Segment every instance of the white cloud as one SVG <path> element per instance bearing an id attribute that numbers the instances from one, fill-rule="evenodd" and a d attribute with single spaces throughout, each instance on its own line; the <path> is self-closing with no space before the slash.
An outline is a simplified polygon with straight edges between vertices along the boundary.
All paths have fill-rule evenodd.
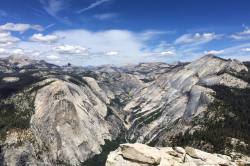
<path id="1" fill-rule="evenodd" d="M 117 17 L 117 14 L 115 13 L 105 13 L 101 14 L 98 14 L 94 15 L 94 19 L 95 18 L 99 20 L 107 20 Z"/>
<path id="2" fill-rule="evenodd" d="M 42 59 L 44 60 L 46 57 L 46 55 L 50 55 L 52 47 L 53 42 L 52 44 L 50 43 L 39 42 L 27 41 L 21 41 L 16 44 L 16 48 L 20 48 L 24 50 L 25 50 L 26 54 L 27 55 L 31 57 L 31 58 Z"/>
<path id="3" fill-rule="evenodd" d="M 175 52 L 171 51 L 163 51 L 165 52 L 160 52 L 160 55 L 163 56 L 175 55 Z"/>
<path id="4" fill-rule="evenodd" d="M 158 36 L 166 34 L 171 34 L 175 32 L 171 31 L 167 31 L 153 30 L 147 30 L 139 34 L 141 39 L 146 41 Z"/>
<path id="5" fill-rule="evenodd" d="M 225 48 L 224 49 L 224 53 L 221 55 L 220 56 L 224 58 L 239 59 L 237 60 L 245 61 L 249 61 L 250 59 L 250 55 L 248 51 L 242 51 L 246 48 L 250 48 L 250 43 L 246 43 L 242 44 L 239 44 L 231 47 Z"/>
<path id="6" fill-rule="evenodd" d="M 107 50 L 115 50 L 124 56 L 137 57 L 137 56 L 142 54 L 141 50 L 144 46 L 144 42 L 141 38 L 140 34 L 137 34 L 130 31 L 124 30 L 113 30 L 99 31 L 95 32 L 82 29 L 77 29 L 79 30 L 72 30 L 58 31 L 53 34 L 56 35 L 60 38 L 60 42 L 67 45 L 83 45 L 87 48 L 90 48 L 92 54 L 99 55 Z"/>
<path id="7" fill-rule="evenodd" d="M 114 29 L 101 31 L 91 31 L 83 29 L 75 29 L 73 30 L 66 30 L 56 31 L 50 34 L 46 35 L 39 34 L 35 34 L 31 36 L 29 41 L 22 40 L 15 45 L 16 48 L 20 48 L 26 51 L 24 52 L 33 58 L 44 59 L 52 63 L 54 63 L 56 59 L 50 56 L 55 56 L 59 57 L 61 63 L 69 62 L 73 64 L 80 65 L 93 65 L 110 64 L 110 63 L 114 64 L 137 63 L 145 60 L 144 57 L 145 54 L 152 54 L 152 52 L 158 53 L 156 57 L 162 58 L 166 57 L 171 54 L 172 48 L 163 48 L 155 50 L 149 47 L 148 42 L 155 38 L 155 37 L 165 33 L 165 32 L 153 30 L 141 32 L 136 33 L 131 31 L 125 30 L 118 30 Z M 147 50 L 144 48 L 150 48 Z M 85 55 L 83 56 L 77 56 L 79 55 Z"/>
<path id="8" fill-rule="evenodd" d="M 238 33 L 241 35 L 250 35 L 250 29 L 248 28 L 243 31 Z"/>
<path id="9" fill-rule="evenodd" d="M 118 52 L 114 51 L 110 51 L 106 53 L 106 55 L 111 56 L 115 56 L 119 54 Z"/>
<path id="10" fill-rule="evenodd" d="M 56 55 L 52 55 L 54 54 L 46 56 L 47 58 L 53 60 L 58 59 L 60 58 Z"/>
<path id="11" fill-rule="evenodd" d="M 146 58 L 154 58 L 156 61 L 157 59 L 160 60 L 158 58 L 162 59 L 163 58 L 167 58 L 172 57 L 176 55 L 176 52 L 171 50 L 167 50 L 167 51 L 158 52 L 148 53 L 143 56 Z"/>
<path id="12" fill-rule="evenodd" d="M 78 65 L 90 65 L 110 64 L 137 63 L 144 59 L 143 55 L 152 52 L 152 50 L 145 50 L 148 44 L 147 42 L 152 40 L 157 35 L 164 34 L 157 31 L 147 31 L 136 33 L 130 31 L 124 30 L 117 30 L 91 31 L 83 29 L 75 29 L 73 30 L 66 30 L 56 31 L 48 35 L 36 34 L 30 37 L 30 41 L 21 41 L 16 44 L 16 48 L 21 48 L 27 52 L 28 50 L 33 57 L 47 60 L 50 62 L 54 63 L 55 58 L 51 58 L 50 55 L 58 56 L 61 63 L 68 62 Z M 169 51 L 169 49 L 164 49 L 156 51 L 160 53 L 165 51 L 165 50 Z M 168 54 L 166 53 L 162 53 L 162 56 Z M 79 55 L 85 55 L 83 56 L 77 56 Z M 52 43 L 56 40 L 57 42 Z"/>
<path id="13" fill-rule="evenodd" d="M 79 12 L 79 14 L 92 9 L 106 2 L 111 1 L 109 0 L 97 0 L 97 1 L 91 4 L 87 7 L 84 8 L 77 11 L 78 14 Z"/>
<path id="14" fill-rule="evenodd" d="M 61 54 L 69 54 L 84 55 L 88 55 L 88 49 L 84 47 L 77 45 L 59 45 L 61 46 L 57 46 L 54 48 L 54 52 L 55 51 Z"/>
<path id="15" fill-rule="evenodd" d="M 84 29 L 74 29 L 72 30 L 62 30 L 53 32 L 47 35 L 40 34 L 35 34 L 31 36 L 29 41 L 21 40 L 13 40 L 12 43 L 17 42 L 15 46 L 16 49 L 20 48 L 21 50 L 7 50 L 7 52 L 14 54 L 22 54 L 22 50 L 25 50 L 24 53 L 33 57 L 46 60 L 52 63 L 56 62 L 59 58 L 61 64 L 68 62 L 78 65 L 87 65 L 116 64 L 134 63 L 152 61 L 153 58 L 156 61 L 176 61 L 180 59 L 190 60 L 203 54 L 205 54 L 201 44 L 220 38 L 220 35 L 213 33 L 202 33 L 190 34 L 187 36 L 183 35 L 177 39 L 176 38 L 177 43 L 184 43 L 182 44 L 176 44 L 175 42 L 167 43 L 166 41 L 162 41 L 157 45 L 152 45 L 152 41 L 163 35 L 170 33 L 170 31 L 166 31 L 148 30 L 140 32 L 134 32 L 126 30 L 113 29 L 100 31 L 92 31 Z M 205 53 L 211 53 L 216 54 L 223 53 L 223 57 L 227 52 L 222 52 L 222 50 L 209 50 Z M 7 36 L 16 38 L 9 33 Z M 0 52 L 6 52 L 6 50 L 0 50 Z M 82 55 L 84 56 L 77 56 Z"/>
<path id="16" fill-rule="evenodd" d="M 28 56 L 26 55 L 30 56 L 35 55 L 37 52 L 26 50 L 25 50 L 21 48 L 13 48 L 9 47 L 11 48 L 0 48 L 0 55 L 3 56 L 17 55 Z"/>
<path id="17" fill-rule="evenodd" d="M 63 4 L 63 1 L 61 0 L 39 0 L 41 4 L 42 4 L 45 11 L 50 15 L 54 17 L 57 17 L 58 12 L 59 12 L 65 8 Z"/>
<path id="18" fill-rule="evenodd" d="M 3 25 L 0 25 L 0 30 L 5 31 L 14 31 L 23 33 L 24 32 L 30 29 L 36 30 L 38 31 L 42 31 L 43 29 L 43 27 L 39 25 L 24 24 L 20 23 L 7 23 Z"/>
<path id="19" fill-rule="evenodd" d="M 163 61 L 161 60 L 167 61 L 165 60 L 175 59 L 177 56 L 177 51 L 175 47 L 174 48 L 173 44 L 168 43 L 165 41 L 160 41 L 158 45 L 157 45 L 152 48 L 146 49 L 146 54 L 144 54 L 144 57 L 148 59 L 148 60 L 159 61 Z"/>
<path id="20" fill-rule="evenodd" d="M 250 35 L 245 35 L 233 34 L 235 35 L 231 35 L 230 37 L 235 40 L 249 40 L 250 39 Z"/>
<path id="21" fill-rule="evenodd" d="M 0 45 L 1 47 L 6 46 L 12 45 L 14 43 L 18 42 L 20 39 L 16 37 L 12 36 L 10 32 L 1 32 L 0 30 Z"/>
<path id="22" fill-rule="evenodd" d="M 246 52 L 250 52 L 250 48 L 243 48 L 242 51 Z"/>
<path id="23" fill-rule="evenodd" d="M 235 40 L 249 40 L 250 38 L 250 29 L 248 27 L 244 26 L 245 28 L 242 32 L 238 32 L 234 34 L 233 33 L 230 37 Z"/>
<path id="24" fill-rule="evenodd" d="M 52 23 L 48 25 L 44 28 L 47 29 L 48 29 L 55 26 L 57 24 L 54 23 Z"/>
<path id="25" fill-rule="evenodd" d="M 59 39 L 58 36 L 54 35 L 45 35 L 38 33 L 40 34 L 33 34 L 32 38 L 31 36 L 30 39 L 31 41 L 38 42 L 52 43 L 57 41 Z"/>
<path id="26" fill-rule="evenodd" d="M 224 50 L 209 50 L 211 51 L 206 51 L 203 53 L 208 54 L 219 55 L 224 53 Z"/>
<path id="27" fill-rule="evenodd" d="M 25 55 L 25 51 L 23 49 L 17 48 L 18 49 L 13 49 L 11 53 L 11 54 L 18 55 Z"/>
<path id="28" fill-rule="evenodd" d="M 0 55 L 8 53 L 7 52 L 5 48 L 0 48 Z"/>
<path id="29" fill-rule="evenodd" d="M 59 21 L 63 23 L 69 24 L 71 23 L 68 18 L 68 17 L 63 16 L 60 14 L 64 12 L 61 12 L 66 9 L 67 5 L 66 0 L 39 0 L 40 2 L 43 6 L 43 8 L 47 14 L 53 17 Z"/>
<path id="30" fill-rule="evenodd" d="M 222 35 L 218 35 L 214 33 L 196 33 L 194 34 L 185 34 L 176 39 L 174 43 L 177 44 L 203 44 L 209 42 L 213 40 L 219 39 L 221 36 Z"/>

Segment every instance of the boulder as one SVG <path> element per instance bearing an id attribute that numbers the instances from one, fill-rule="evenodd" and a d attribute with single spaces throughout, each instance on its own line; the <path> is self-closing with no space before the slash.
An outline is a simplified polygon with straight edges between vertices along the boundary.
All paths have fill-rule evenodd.
<path id="1" fill-rule="evenodd" d="M 213 153 L 215 154 L 208 153 L 191 147 L 187 147 L 184 149 L 180 147 L 173 147 L 175 148 L 167 147 L 151 147 L 144 144 L 134 143 L 136 144 L 121 144 L 117 150 L 110 153 L 106 162 L 106 166 L 143 166 L 147 165 L 162 166 L 191 166 L 204 165 L 217 166 L 221 165 L 226 166 L 235 166 L 239 163 L 247 163 L 244 161 L 233 161 L 229 156 Z"/>

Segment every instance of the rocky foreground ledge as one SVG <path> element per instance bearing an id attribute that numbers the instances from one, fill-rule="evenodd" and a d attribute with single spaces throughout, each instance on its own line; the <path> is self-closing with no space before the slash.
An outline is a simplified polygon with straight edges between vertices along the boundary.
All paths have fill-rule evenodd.
<path id="1" fill-rule="evenodd" d="M 160 148 L 154 147 L 150 147 L 146 145 L 137 143 L 135 144 L 121 144 L 118 149 L 110 153 L 106 162 L 106 166 L 164 166 L 175 166 L 184 165 L 188 166 L 205 165 L 210 165 L 233 166 L 239 165 L 241 166 L 246 165 L 250 165 L 250 161 L 248 159 L 242 160 L 234 160 L 230 157 L 225 155 L 208 153 L 200 150 L 189 147 L 184 148 L 178 147 L 173 148 L 171 147 L 164 147 Z"/>

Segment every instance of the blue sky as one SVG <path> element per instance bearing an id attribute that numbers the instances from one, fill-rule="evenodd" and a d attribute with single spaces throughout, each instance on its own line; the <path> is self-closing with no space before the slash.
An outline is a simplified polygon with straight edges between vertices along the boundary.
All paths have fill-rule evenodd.
<path id="1" fill-rule="evenodd" d="M 126 64 L 131 63 L 161 61 L 172 63 L 178 61 L 191 61 L 206 54 L 211 53 L 226 58 L 235 58 L 243 61 L 250 60 L 250 16 L 250 0 L 244 0 L 136 0 L 30 0 L 2 0 L 0 7 L 0 57 L 12 55 L 23 55 L 38 59 L 42 59 L 57 64 L 65 64 L 68 62 L 78 65 Z"/>

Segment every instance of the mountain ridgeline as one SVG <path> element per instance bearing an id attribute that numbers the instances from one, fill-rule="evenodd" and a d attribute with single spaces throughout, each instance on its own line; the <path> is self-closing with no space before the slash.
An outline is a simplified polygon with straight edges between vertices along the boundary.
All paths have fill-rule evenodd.
<path id="1" fill-rule="evenodd" d="M 207 55 L 191 63 L 181 63 L 174 65 L 163 63 L 143 63 L 136 65 L 130 65 L 118 67 L 112 66 L 104 66 L 87 68 L 71 66 L 63 67 L 50 64 L 44 61 L 39 61 L 21 57 L 11 57 L 0 59 L 0 165 L 89 165 L 93 166 L 105 165 L 109 153 L 118 148 L 121 143 L 138 143 L 161 147 L 191 146 L 212 153 L 219 153 L 229 155 L 236 159 L 250 155 L 250 90 L 249 86 L 250 78 L 250 63 L 243 63 L 237 60 L 227 60 L 211 55 Z"/>

